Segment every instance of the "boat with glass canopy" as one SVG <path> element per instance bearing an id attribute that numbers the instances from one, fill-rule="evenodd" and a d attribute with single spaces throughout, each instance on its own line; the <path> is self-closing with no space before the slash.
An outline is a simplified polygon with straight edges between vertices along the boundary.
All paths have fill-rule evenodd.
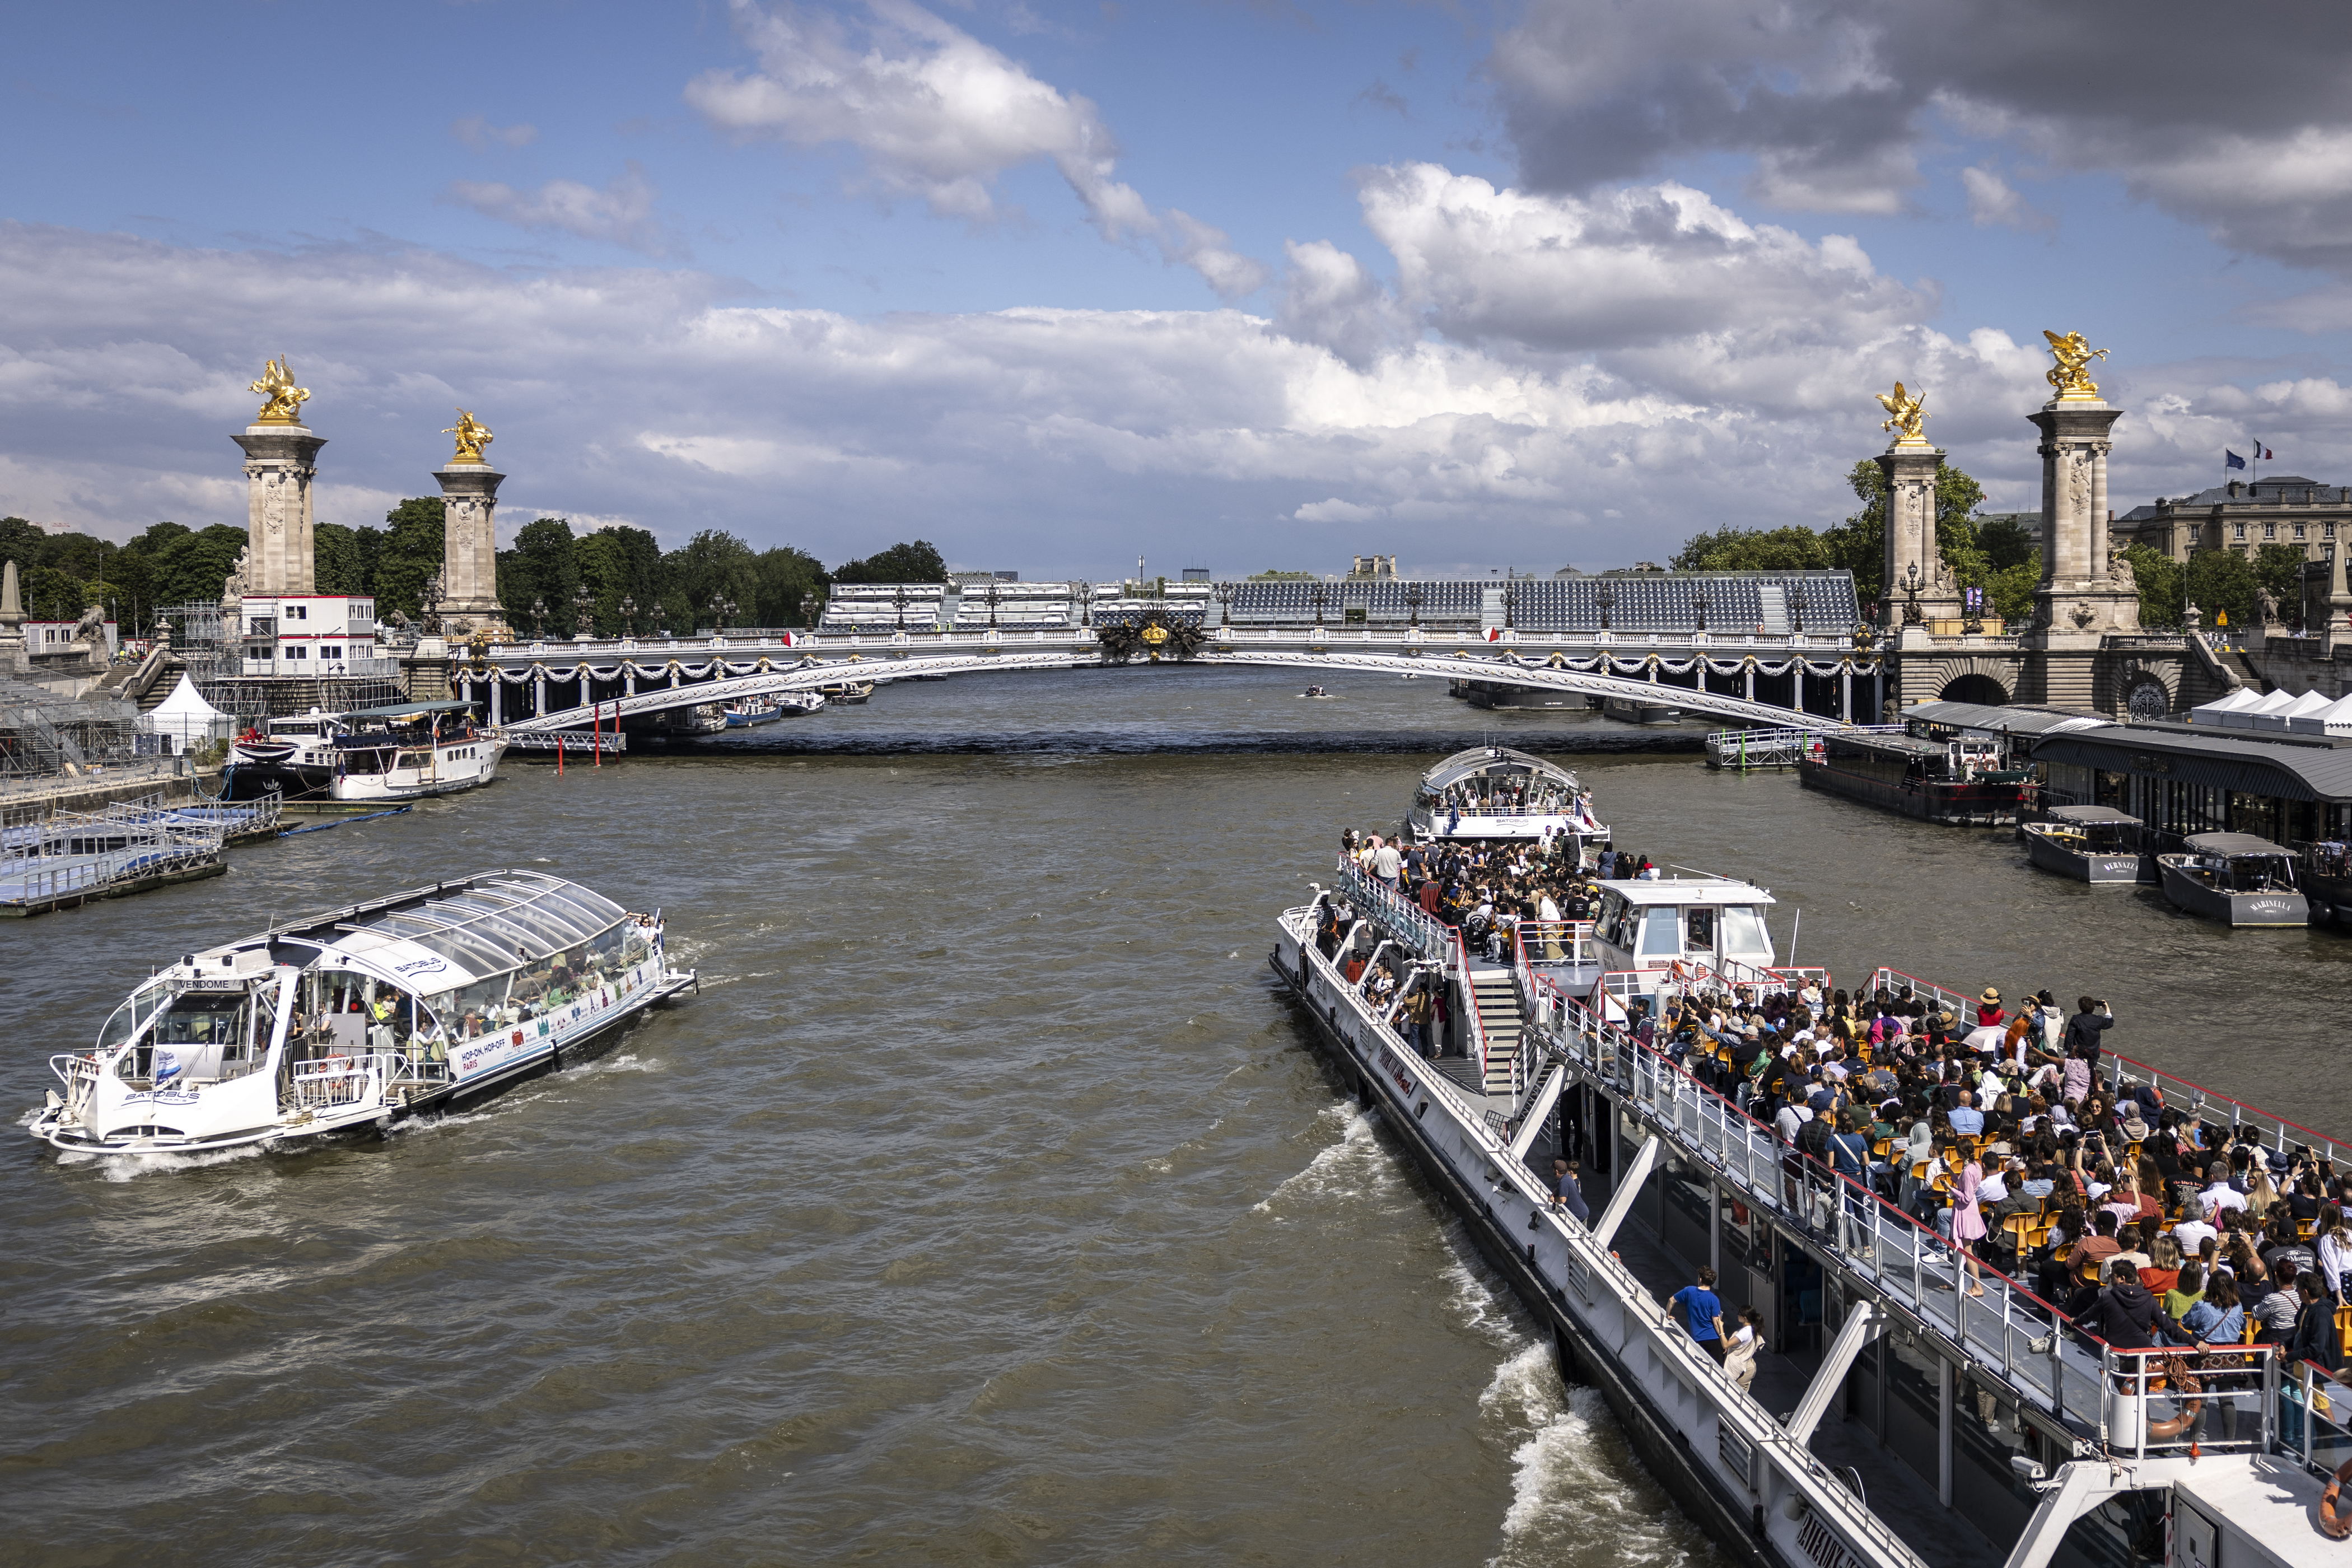
<path id="1" fill-rule="evenodd" d="M 694 984 L 695 974 L 667 967 L 661 915 L 633 912 L 583 886 L 540 871 L 501 869 L 303 918 L 181 959 L 142 982 L 104 1023 L 93 1049 L 49 1058 L 64 1089 L 51 1089 L 27 1130 L 60 1151 L 106 1155 L 200 1152 L 252 1145 L 282 1147 L 393 1122 L 489 1096 L 532 1074 L 607 1049 L 639 1014 Z"/>
<path id="2" fill-rule="evenodd" d="M 1562 833 L 1574 837 L 1577 866 L 1588 867 L 1611 840 L 1611 829 L 1596 819 L 1591 796 L 1575 773 L 1526 752 L 1494 744 L 1457 752 L 1425 773 L 1416 790 L 1406 821 L 1415 838 L 1548 841 Z"/>

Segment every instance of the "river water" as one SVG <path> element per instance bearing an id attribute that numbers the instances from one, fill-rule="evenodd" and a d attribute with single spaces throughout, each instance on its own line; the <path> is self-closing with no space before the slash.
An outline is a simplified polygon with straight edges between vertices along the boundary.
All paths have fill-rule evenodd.
<path id="1" fill-rule="evenodd" d="M 1355 679 L 1317 703 L 1270 672 L 1146 669 L 908 685 L 870 703 L 605 769 L 509 765 L 493 790 L 234 853 L 227 878 L 25 922 L 5 931 L 4 1103 L 29 1110 L 47 1085 L 47 1052 L 80 1047 L 150 963 L 257 929 L 271 917 L 503 864 L 543 866 L 668 917 L 674 959 L 701 972 L 701 994 L 639 1024 L 613 1053 L 457 1117 L 325 1152 L 98 1167 L 0 1142 L 0 1563 L 1325 1563 L 1666 1568 L 1718 1555 L 1641 1472 L 1590 1391 L 1564 1389 L 1541 1342 L 1381 1131 L 1325 1078 L 1265 970 L 1271 916 L 1305 897 L 1341 826 L 1388 826 L 1433 756 L 1488 734 L 1577 756 L 1622 846 L 1773 888 L 1776 936 L 1846 979 L 1880 962 L 1955 986 L 2090 990 L 2115 1002 L 2117 1047 L 2331 1131 L 2352 1131 L 2335 1037 L 2352 944 L 2325 933 L 2234 934 L 2171 915 L 2146 891 L 2087 889 L 2032 871 L 2005 837 L 1927 827 L 1801 792 L 1790 778 L 1709 774 L 1680 732 L 1635 732 L 1590 716 L 1475 714 L 1430 682 Z"/>

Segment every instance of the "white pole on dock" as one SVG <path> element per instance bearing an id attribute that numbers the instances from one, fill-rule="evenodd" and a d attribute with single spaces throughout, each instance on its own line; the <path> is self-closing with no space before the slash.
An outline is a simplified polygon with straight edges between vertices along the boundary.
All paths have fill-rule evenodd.
<path id="1" fill-rule="evenodd" d="M 1789 967 L 1795 968 L 1798 933 L 1801 929 L 1801 909 L 1798 908 L 1793 912 L 1790 953 L 1788 961 Z"/>

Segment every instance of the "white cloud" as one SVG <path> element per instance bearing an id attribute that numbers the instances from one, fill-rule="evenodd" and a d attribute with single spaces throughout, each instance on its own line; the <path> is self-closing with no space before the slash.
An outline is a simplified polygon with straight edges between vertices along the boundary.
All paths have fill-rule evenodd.
<path id="1" fill-rule="evenodd" d="M 1025 164 L 1048 161 L 1058 169 L 1103 237 L 1113 243 L 1152 242 L 1168 260 L 1194 268 L 1222 299 L 1238 299 L 1265 284 L 1265 265 L 1232 250 L 1226 234 L 1177 209 L 1157 214 L 1133 188 L 1116 178 L 1117 142 L 1094 102 L 1037 79 L 1025 67 L 908 0 L 872 0 L 873 21 L 862 29 L 786 3 L 764 10 L 751 0 L 730 0 L 740 29 L 759 58 L 760 69 L 708 71 L 687 85 L 685 100 L 717 128 L 740 139 L 775 139 L 806 149 L 843 143 L 860 152 L 866 176 L 882 191 L 921 198 L 939 215 L 982 224 L 1001 216 L 992 186 L 999 174 Z"/>
<path id="2" fill-rule="evenodd" d="M 523 123 L 502 127 L 493 124 L 480 114 L 461 117 L 451 123 L 451 134 L 476 153 L 486 153 L 493 144 L 511 149 L 528 145 L 537 140 L 539 131 L 532 124 Z"/>
<path id="3" fill-rule="evenodd" d="M 1961 179 L 1968 199 L 1971 221 L 1978 226 L 2003 226 L 2025 230 L 2046 230 L 2056 226 L 2055 216 L 2032 207 L 2000 174 L 1979 165 L 1962 169 Z"/>
<path id="4" fill-rule="evenodd" d="M 610 243 L 658 258 L 684 254 L 684 247 L 673 239 L 654 214 L 659 193 L 633 160 L 621 174 L 602 191 L 562 177 L 548 182 L 534 192 L 520 192 L 507 184 L 457 181 L 446 187 L 446 198 L 483 215 L 529 230 L 565 232 L 579 237 Z"/>
<path id="5" fill-rule="evenodd" d="M 2006 505 L 2030 505 L 2040 468 L 2023 415 L 2042 402 L 2044 354 L 1990 328 L 1951 336 L 1927 324 L 1933 294 L 1887 284 L 1857 247 L 1781 238 L 1717 206 L 1658 191 L 1628 204 L 1559 204 L 1418 168 L 1367 183 L 1408 282 L 1399 300 L 1335 247 L 1296 244 L 1281 323 L 1239 311 L 1023 310 L 869 318 L 730 305 L 729 283 L 683 269 L 502 271 L 430 253 L 321 247 L 302 255 L 209 251 L 57 228 L 0 224 L 0 294 L 20 304 L 0 326 L 0 510 L 121 538 L 162 516 L 194 525 L 243 519 L 243 482 L 228 437 L 254 409 L 245 387 L 267 355 L 290 353 L 321 436 L 321 516 L 371 523 L 400 495 L 431 493 L 452 404 L 475 409 L 499 430 L 510 521 L 528 510 L 649 527 L 674 543 L 707 526 L 843 560 L 906 537 L 933 538 L 956 557 L 1099 575 L 1140 549 L 1254 570 L 1274 562 L 1328 567 L 1333 549 L 1591 565 L 1657 558 L 1700 528 L 1833 520 L 1850 510 L 1843 472 L 1885 444 L 1871 394 L 1900 378 L 1929 391 L 1930 433 Z M 2342 387 L 2245 365 L 2118 371 L 2118 500 L 2205 484 L 2221 441 L 2261 432 L 2284 455 L 2341 423 Z"/>
<path id="6" fill-rule="evenodd" d="M 1574 193 L 1727 153 L 1749 160 L 1751 195 L 1769 205 L 1811 211 L 1890 213 L 1908 205 L 1922 182 L 1917 154 L 1950 128 L 2006 142 L 2065 171 L 2113 173 L 2132 191 L 2239 249 L 2300 264 L 2352 271 L 2352 133 L 2342 127 L 2340 83 L 2352 62 L 2352 20 L 2326 8 L 2297 10 L 2250 75 L 2217 64 L 2210 7 L 2189 0 L 2145 0 L 2122 26 L 2108 9 L 1969 0 L 1927 8 L 1846 0 L 1662 0 L 1632 7 L 1609 0 L 1533 0 L 1518 24 L 1500 37 L 1487 64 L 1530 186 Z"/>

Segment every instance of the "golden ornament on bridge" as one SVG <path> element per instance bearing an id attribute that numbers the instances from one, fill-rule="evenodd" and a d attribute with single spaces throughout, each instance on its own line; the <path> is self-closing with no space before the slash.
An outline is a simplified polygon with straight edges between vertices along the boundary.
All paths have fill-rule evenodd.
<path id="1" fill-rule="evenodd" d="M 2092 359 L 2107 357 L 2106 350 L 2091 348 L 2079 331 L 2063 336 L 2044 329 L 2044 336 L 2056 363 L 2045 376 L 2062 400 L 2097 400 L 2098 387 L 2089 375 L 2087 367 Z"/>
<path id="2" fill-rule="evenodd" d="M 294 384 L 286 356 L 266 362 L 264 375 L 248 385 L 248 392 L 264 395 L 267 401 L 252 423 L 257 424 L 300 425 L 299 405 L 310 398 L 310 391 Z"/>
<path id="3" fill-rule="evenodd" d="M 1892 394 L 1878 394 L 1875 397 L 1890 416 L 1882 423 L 1882 430 L 1897 432 L 1897 445 L 1926 445 L 1921 425 L 1927 416 L 1924 407 L 1924 392 L 1915 395 L 1907 394 L 1905 384 L 1897 381 Z"/>
<path id="4" fill-rule="evenodd" d="M 483 449 L 494 440 L 493 433 L 477 420 L 471 412 L 459 407 L 460 419 L 457 425 L 442 432 L 456 437 L 456 452 L 450 462 L 460 464 L 483 464 L 487 462 Z"/>

